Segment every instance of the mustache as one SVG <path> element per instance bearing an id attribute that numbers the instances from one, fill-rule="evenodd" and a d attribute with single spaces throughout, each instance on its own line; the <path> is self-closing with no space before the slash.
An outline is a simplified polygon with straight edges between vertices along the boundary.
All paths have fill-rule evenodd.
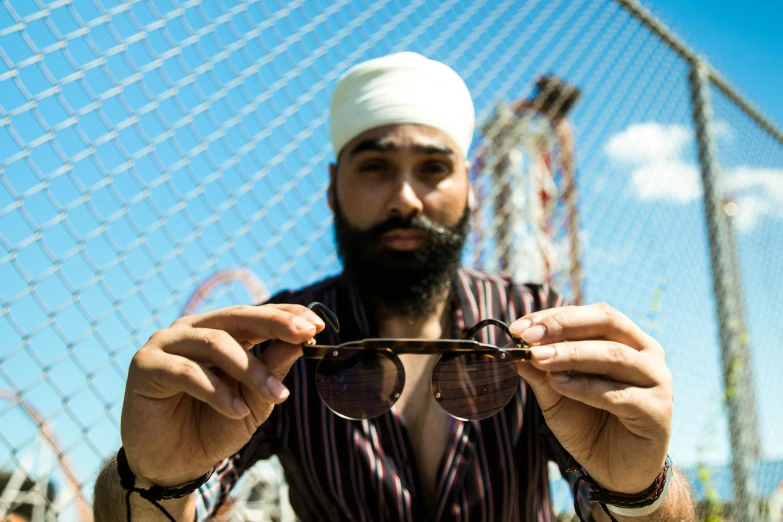
<path id="1" fill-rule="evenodd" d="M 376 239 L 382 235 L 392 230 L 398 229 L 419 230 L 432 234 L 438 234 L 443 233 L 447 230 L 436 224 L 421 214 L 416 213 L 406 217 L 398 216 L 393 216 L 386 220 L 364 231 L 365 238 Z"/>

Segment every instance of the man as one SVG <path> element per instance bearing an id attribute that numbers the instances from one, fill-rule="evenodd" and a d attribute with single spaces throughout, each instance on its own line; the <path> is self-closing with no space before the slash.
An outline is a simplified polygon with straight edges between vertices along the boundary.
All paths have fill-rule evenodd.
<path id="1" fill-rule="evenodd" d="M 282 292 L 261 307 L 238 306 L 183 318 L 152 336 L 131 362 L 122 417 L 123 450 L 103 468 L 95 489 L 96 518 L 102 522 L 126 520 L 126 501 L 134 520 L 168 520 L 162 510 L 141 495 L 154 499 L 175 520 L 207 520 L 242 472 L 257 460 L 277 453 L 287 474 L 293 506 L 302 520 L 553 520 L 546 464 L 551 458 L 575 482 L 578 474 L 566 470 L 577 462 L 616 504 L 623 494 L 638 501 L 640 492 L 651 490 L 660 498 L 653 513 L 632 520 L 693 520 L 692 506 L 684 477 L 664 471 L 671 424 L 672 384 L 661 347 L 624 316 L 605 305 L 553 308 L 563 301 L 545 287 L 517 285 L 505 279 L 458 267 L 472 201 L 466 158 L 474 128 L 474 109 L 467 86 L 451 68 L 412 53 L 400 53 L 356 65 L 339 80 L 331 103 L 331 133 L 337 161 L 330 168 L 329 203 L 334 213 L 336 242 L 345 269 L 342 274 L 296 292 Z M 401 354 L 406 386 L 391 410 L 370 420 L 349 420 L 332 413 L 320 399 L 313 379 L 317 361 L 302 358 L 301 344 L 316 336 L 321 345 L 373 337 L 433 339 L 451 338 L 486 317 L 514 322 L 510 331 L 534 346 L 531 361 L 517 364 L 522 381 L 512 401 L 500 413 L 480 421 L 457 421 L 438 406 L 429 388 L 437 356 Z M 303 305 L 317 300 L 336 312 L 342 326 L 339 334 L 325 327 L 324 320 Z M 511 340 L 485 330 L 480 339 L 500 346 Z M 178 488 L 181 498 L 162 500 L 161 488 Z M 609 520 L 600 508 L 592 508 L 594 520 Z M 590 508 L 581 493 L 578 498 L 586 519 Z"/>

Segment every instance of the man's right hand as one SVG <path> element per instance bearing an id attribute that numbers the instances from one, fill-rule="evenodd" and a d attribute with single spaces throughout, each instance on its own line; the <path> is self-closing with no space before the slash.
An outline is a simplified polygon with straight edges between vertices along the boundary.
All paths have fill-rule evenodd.
<path id="1" fill-rule="evenodd" d="M 324 322 L 315 313 L 300 305 L 275 304 L 259 306 L 235 306 L 204 314 L 182 317 L 166 329 L 154 333 L 133 358 L 129 370 L 121 421 L 121 435 L 130 468 L 137 477 L 137 486 L 144 488 L 146 482 L 163 486 L 176 486 L 192 481 L 207 472 L 219 461 L 234 454 L 249 441 L 258 428 L 269 417 L 275 405 L 287 399 L 288 391 L 281 382 L 293 364 L 301 355 L 301 344 L 314 336 L 324 328 Z M 248 351 L 255 345 L 269 339 L 276 339 L 258 359 Z"/>

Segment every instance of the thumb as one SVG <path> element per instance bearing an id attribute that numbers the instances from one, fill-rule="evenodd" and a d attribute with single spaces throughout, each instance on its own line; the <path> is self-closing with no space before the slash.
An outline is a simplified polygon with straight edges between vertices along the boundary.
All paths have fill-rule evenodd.
<path id="1" fill-rule="evenodd" d="M 533 391 L 542 410 L 546 411 L 555 405 L 561 400 L 563 396 L 551 387 L 548 380 L 548 372 L 536 368 L 528 361 L 516 361 L 518 373 L 529 385 Z"/>
<path id="2" fill-rule="evenodd" d="M 280 340 L 275 340 L 259 355 L 259 359 L 275 376 L 278 380 L 283 381 L 292 366 L 302 355 L 302 350 L 301 345 L 288 343 Z"/>

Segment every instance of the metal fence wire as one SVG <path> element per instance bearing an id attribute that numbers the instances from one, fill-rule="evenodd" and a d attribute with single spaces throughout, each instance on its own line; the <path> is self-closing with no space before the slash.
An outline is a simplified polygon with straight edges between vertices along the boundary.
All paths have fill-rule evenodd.
<path id="1" fill-rule="evenodd" d="M 782 520 L 783 502 L 776 490 L 783 477 L 780 382 L 783 299 L 783 136 L 711 69 L 633 0 L 353 1 L 0 0 L 0 519 L 13 512 L 35 521 L 90 520 L 91 489 L 101 462 L 119 447 L 119 420 L 128 363 L 147 338 L 185 313 L 262 300 L 273 291 L 302 286 L 339 270 L 325 195 L 332 152 L 328 136 L 328 102 L 337 77 L 353 63 L 395 51 L 412 50 L 449 64 L 467 81 L 478 111 L 471 174 L 479 202 L 464 263 L 533 280 L 549 280 L 576 302 L 606 301 L 627 314 L 662 343 L 677 386 L 671 455 L 689 474 L 704 520 Z M 294 520 L 278 463 L 260 462 L 237 485 L 219 517 L 226 520 Z M 561 481 L 553 481 L 556 507 L 570 520 L 570 501 Z"/>

